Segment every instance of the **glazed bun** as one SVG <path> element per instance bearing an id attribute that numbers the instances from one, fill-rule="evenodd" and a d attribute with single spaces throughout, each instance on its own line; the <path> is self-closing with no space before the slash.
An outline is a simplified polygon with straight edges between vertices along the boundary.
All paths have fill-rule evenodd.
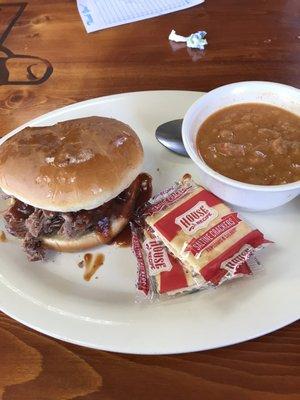
<path id="1" fill-rule="evenodd" d="M 41 127 L 27 127 L 2 143 L 0 147 L 0 187 L 6 194 L 14 197 L 32 206 L 50 211 L 67 212 L 75 212 L 83 209 L 88 210 L 98 207 L 117 196 L 130 185 L 140 172 L 143 160 L 143 151 L 141 143 L 135 132 L 127 125 L 114 119 L 95 116 L 61 122 L 53 126 Z M 48 240 L 49 246 L 73 246 L 68 238 L 68 245 L 63 245 L 63 238 L 55 243 L 51 238 L 51 244 Z M 88 241 L 97 240 L 90 237 L 86 239 L 81 238 L 82 246 Z"/>
<path id="2" fill-rule="evenodd" d="M 66 237 L 57 235 L 41 238 L 42 243 L 43 247 L 60 252 L 73 252 L 85 250 L 103 244 L 105 244 L 112 240 L 113 237 L 117 236 L 117 234 L 123 230 L 128 222 L 128 218 L 119 217 L 111 222 L 110 232 L 110 236 L 107 238 L 94 232 L 90 232 L 82 236 L 71 239 Z"/>

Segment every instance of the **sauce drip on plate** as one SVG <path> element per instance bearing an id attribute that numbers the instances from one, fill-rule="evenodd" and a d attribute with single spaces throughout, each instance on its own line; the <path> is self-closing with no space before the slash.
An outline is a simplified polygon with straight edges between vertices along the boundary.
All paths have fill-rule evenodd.
<path id="1" fill-rule="evenodd" d="M 83 256 L 83 260 L 79 263 L 79 267 L 84 268 L 84 272 L 83 276 L 86 281 L 90 281 L 91 279 L 99 268 L 103 265 L 105 258 L 104 254 L 100 253 L 95 254 L 87 253 Z"/>
<path id="2" fill-rule="evenodd" d="M 7 239 L 4 231 L 0 230 L 0 242 L 5 242 Z"/>
<path id="3" fill-rule="evenodd" d="M 191 178 L 191 174 L 187 173 L 185 173 L 182 178 L 182 181 L 190 180 Z"/>

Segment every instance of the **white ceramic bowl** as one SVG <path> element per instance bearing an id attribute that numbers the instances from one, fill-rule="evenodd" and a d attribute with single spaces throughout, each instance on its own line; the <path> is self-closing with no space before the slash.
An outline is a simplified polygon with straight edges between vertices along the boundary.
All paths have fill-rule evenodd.
<path id="1" fill-rule="evenodd" d="M 256 185 L 244 183 L 231 179 L 220 174 L 212 169 L 206 164 L 198 153 L 196 146 L 196 138 L 199 128 L 208 117 L 215 112 L 225 107 L 236 104 L 245 103 L 264 103 L 280 107 L 292 112 L 300 116 L 300 90 L 286 85 L 268 82 L 251 81 L 231 84 L 217 88 L 204 95 L 191 106 L 185 115 L 182 128 L 182 136 L 185 147 L 189 155 L 199 168 L 199 175 L 204 186 L 217 196 L 230 203 L 243 209 L 254 211 L 267 210 L 284 204 L 291 200 L 300 194 L 300 181 L 282 185 Z"/>

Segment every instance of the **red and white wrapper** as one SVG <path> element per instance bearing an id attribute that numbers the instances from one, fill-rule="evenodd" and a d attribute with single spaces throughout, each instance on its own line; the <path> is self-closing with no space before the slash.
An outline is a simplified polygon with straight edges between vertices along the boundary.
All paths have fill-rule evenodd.
<path id="1" fill-rule="evenodd" d="M 272 243 L 265 239 L 262 233 L 248 224 L 235 212 L 214 195 L 196 184 L 190 178 L 179 182 L 150 199 L 137 213 L 136 221 L 132 224 L 133 232 L 133 251 L 138 261 L 138 288 L 150 297 L 157 295 L 167 294 L 186 293 L 212 286 L 218 286 L 224 282 L 234 278 L 251 275 L 256 264 L 256 254 L 265 244 Z"/>
<path id="2" fill-rule="evenodd" d="M 131 224 L 132 234 L 132 250 L 136 258 L 138 267 L 137 272 L 137 287 L 138 291 L 142 292 L 150 299 L 154 299 L 158 297 L 189 293 L 199 290 L 200 286 L 198 282 L 189 271 L 184 268 L 183 264 L 168 251 L 162 242 L 145 229 L 134 223 Z"/>

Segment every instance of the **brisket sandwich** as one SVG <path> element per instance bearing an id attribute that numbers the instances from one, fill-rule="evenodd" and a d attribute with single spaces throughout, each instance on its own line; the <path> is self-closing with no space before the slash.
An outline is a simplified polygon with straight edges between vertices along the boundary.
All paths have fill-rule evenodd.
<path id="1" fill-rule="evenodd" d="M 139 175 L 143 159 L 143 151 L 141 143 L 137 135 L 128 125 L 113 119 L 101 117 L 88 117 L 59 123 L 46 127 L 27 127 L 2 143 L 0 147 L 0 187 L 6 196 L 11 198 L 11 204 L 4 214 L 7 232 L 22 239 L 24 249 L 31 261 L 43 260 L 47 248 L 67 252 L 81 250 L 109 242 L 126 226 L 134 211 L 139 194 L 145 184 L 143 180 L 146 175 Z"/>

